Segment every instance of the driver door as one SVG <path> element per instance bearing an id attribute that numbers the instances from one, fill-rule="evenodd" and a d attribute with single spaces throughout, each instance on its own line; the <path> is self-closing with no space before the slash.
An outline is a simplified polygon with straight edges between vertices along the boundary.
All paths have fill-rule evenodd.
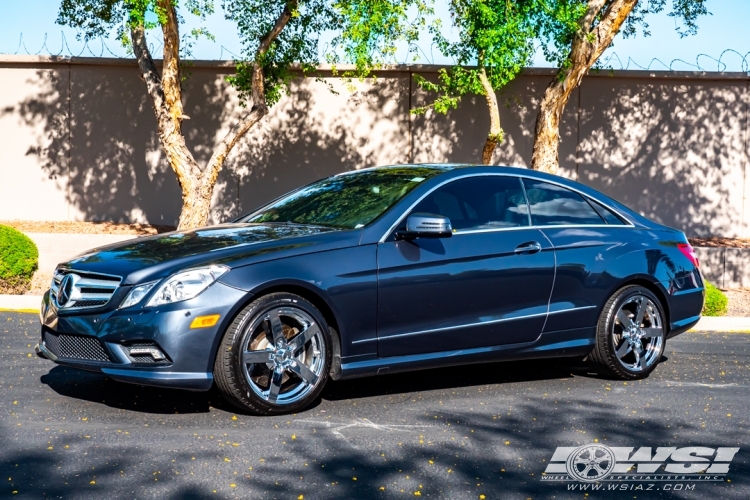
<path id="1" fill-rule="evenodd" d="M 383 357 L 477 348 L 534 341 L 540 336 L 546 318 L 555 269 L 553 248 L 541 232 L 530 226 L 526 199 L 519 177 L 484 175 L 458 179 L 438 188 L 424 198 L 412 211 L 441 215 L 450 218 L 454 230 L 453 237 L 435 239 L 419 238 L 411 240 L 397 239 L 395 233 L 378 246 L 378 354 Z"/>

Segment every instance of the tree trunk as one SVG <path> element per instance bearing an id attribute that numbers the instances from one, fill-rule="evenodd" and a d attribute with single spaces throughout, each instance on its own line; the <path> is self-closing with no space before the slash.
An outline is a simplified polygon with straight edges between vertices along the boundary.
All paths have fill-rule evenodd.
<path id="1" fill-rule="evenodd" d="M 547 88 L 541 102 L 536 124 L 531 166 L 532 169 L 556 174 L 559 167 L 559 149 L 560 135 L 559 126 L 563 111 L 572 93 L 580 84 L 584 76 L 607 48 L 636 4 L 638 0 L 612 0 L 596 26 L 592 30 L 592 24 L 608 0 L 589 0 L 587 12 L 579 23 L 580 30 L 573 40 L 569 57 L 570 66 L 561 69 Z"/>
<path id="2" fill-rule="evenodd" d="M 166 13 L 166 22 L 162 27 L 164 42 L 164 50 L 162 74 L 158 72 L 145 40 L 145 30 L 143 25 L 132 27 L 131 34 L 134 53 L 153 105 L 157 123 L 159 138 L 169 163 L 175 173 L 182 192 L 182 207 L 177 229 L 182 230 L 200 227 L 207 224 L 213 194 L 218 175 L 228 155 L 239 140 L 268 113 L 264 88 L 264 75 L 260 61 L 274 40 L 287 24 L 298 4 L 297 0 L 289 1 L 270 32 L 260 41 L 253 66 L 252 94 L 253 105 L 249 113 L 233 127 L 217 146 L 205 169 L 201 168 L 188 148 L 181 130 L 181 121 L 188 118 L 184 115 L 181 94 L 178 18 L 173 0 L 158 0 L 159 5 Z"/>
<path id="3" fill-rule="evenodd" d="M 480 81 L 483 87 L 490 117 L 490 130 L 486 139 L 482 154 L 482 163 L 487 165 L 492 164 L 492 157 L 497 145 L 503 140 L 503 131 L 500 124 L 500 118 L 498 104 L 495 92 L 487 76 L 484 68 L 481 68 L 479 75 Z"/>

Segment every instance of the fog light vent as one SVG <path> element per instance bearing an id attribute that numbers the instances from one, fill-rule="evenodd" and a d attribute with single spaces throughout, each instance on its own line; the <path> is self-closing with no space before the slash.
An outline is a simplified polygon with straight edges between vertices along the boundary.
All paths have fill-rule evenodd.
<path id="1" fill-rule="evenodd" d="M 169 359 L 157 345 L 153 343 L 136 343 L 126 346 L 124 346 L 131 361 L 135 363 L 156 363 L 161 364 L 169 362 Z"/>

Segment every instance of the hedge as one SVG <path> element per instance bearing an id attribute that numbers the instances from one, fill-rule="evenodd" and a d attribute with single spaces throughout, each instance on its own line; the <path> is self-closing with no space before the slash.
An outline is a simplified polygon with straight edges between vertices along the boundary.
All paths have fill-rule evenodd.
<path id="1" fill-rule="evenodd" d="M 29 290 L 32 277 L 38 266 L 38 249 L 32 240 L 22 233 L 10 227 L 0 225 L 0 293 L 7 294 L 22 294 Z"/>
<path id="2" fill-rule="evenodd" d="M 702 313 L 705 316 L 722 316 L 727 313 L 728 301 L 726 295 L 713 285 L 705 280 L 706 290 L 705 300 Z"/>

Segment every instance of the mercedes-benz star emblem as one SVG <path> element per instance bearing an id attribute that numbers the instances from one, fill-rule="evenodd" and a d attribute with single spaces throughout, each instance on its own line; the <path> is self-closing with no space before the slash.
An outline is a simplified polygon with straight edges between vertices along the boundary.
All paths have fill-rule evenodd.
<path id="1" fill-rule="evenodd" d="M 69 300 L 73 291 L 74 281 L 75 280 L 74 275 L 68 273 L 62 280 L 59 287 L 57 295 L 57 301 L 60 306 L 64 306 Z"/>
<path id="2" fill-rule="evenodd" d="M 566 463 L 566 469 L 570 477 L 580 481 L 593 482 L 602 480 L 609 476 L 613 470 L 616 464 L 614 452 L 608 446 L 596 444 L 579 447 L 570 454 Z"/>

